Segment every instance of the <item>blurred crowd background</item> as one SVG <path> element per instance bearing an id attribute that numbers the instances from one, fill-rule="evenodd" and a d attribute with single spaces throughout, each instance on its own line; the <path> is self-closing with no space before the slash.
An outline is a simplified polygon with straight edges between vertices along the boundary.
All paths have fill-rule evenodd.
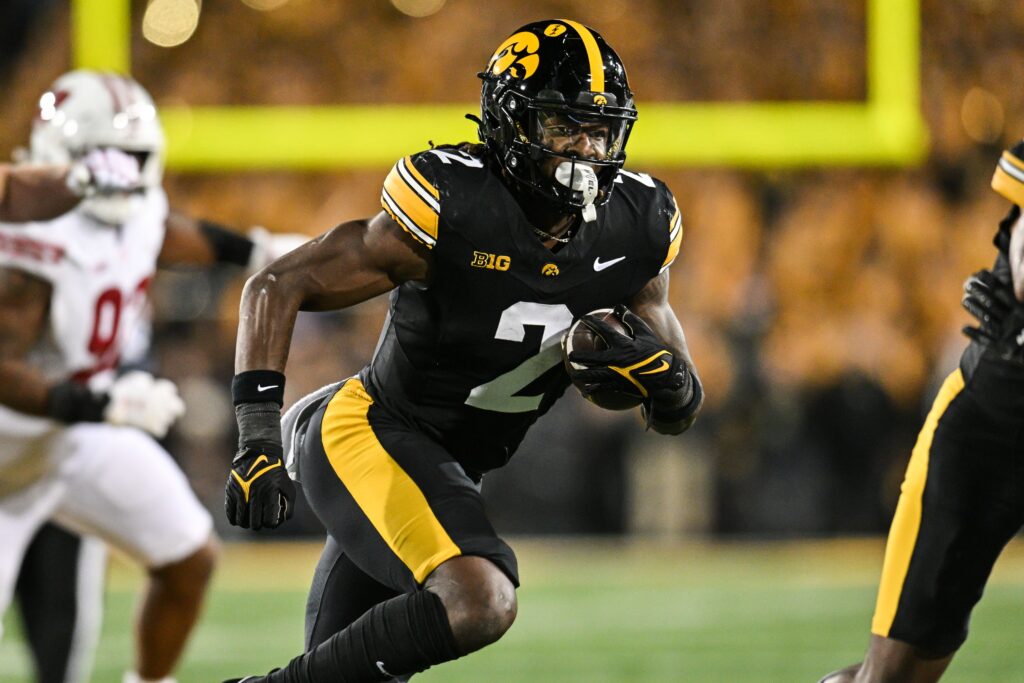
<path id="1" fill-rule="evenodd" d="M 1024 4 L 994 0 L 921 0 L 921 93 L 930 142 L 927 158 L 915 167 L 732 170 L 728 168 L 642 169 L 663 179 L 674 190 L 684 217 L 684 245 L 671 273 L 672 297 L 706 388 L 707 402 L 696 428 L 678 440 L 645 433 L 636 414 L 603 412 L 572 394 L 540 422 L 509 466 L 485 478 L 484 490 L 501 533 L 820 535 L 881 532 L 891 517 L 906 460 L 937 382 L 954 368 L 963 345 L 960 287 L 966 276 L 994 260 L 991 238 L 1007 206 L 987 186 L 999 152 L 1024 134 Z M 133 21 L 132 74 L 163 104 L 474 103 L 480 94 L 477 73 L 503 38 L 522 23 L 546 17 L 572 17 L 597 29 L 624 58 L 643 122 L 644 104 L 663 101 L 865 100 L 865 0 L 433 0 L 438 9 L 424 18 L 407 15 L 409 0 L 206 0 L 195 35 L 178 48 L 160 48 L 142 39 L 138 21 Z M 229 538 L 247 535 L 224 524 L 221 491 L 235 436 L 229 397 L 241 272 L 227 270 L 208 275 L 163 272 L 154 290 L 154 369 L 178 382 L 189 409 L 168 444 Z M 166 174 L 166 187 L 175 208 L 243 230 L 255 225 L 316 235 L 342 221 L 376 213 L 386 167 L 339 173 L 254 172 Z M 69 7 L 63 0 L 4 0 L 0 13 L 0 156 L 25 144 L 38 97 L 56 76 L 70 68 Z M 288 400 L 359 370 L 372 353 L 387 303 L 382 298 L 340 313 L 300 315 L 288 367 Z M 309 512 L 270 536 L 320 533 Z M 135 0 L 133 14 L 140 18 L 146 3 Z"/>

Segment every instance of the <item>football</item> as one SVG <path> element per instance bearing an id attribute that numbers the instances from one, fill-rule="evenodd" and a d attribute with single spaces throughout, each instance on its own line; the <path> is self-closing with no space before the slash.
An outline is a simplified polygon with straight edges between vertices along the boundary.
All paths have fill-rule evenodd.
<path id="1" fill-rule="evenodd" d="M 569 355 L 575 351 L 588 352 L 608 349 L 608 345 L 600 335 L 578 319 L 570 326 L 565 335 L 563 343 L 563 362 L 571 379 L 584 398 L 603 408 L 611 410 L 625 410 L 633 408 L 641 404 L 643 399 L 638 393 L 614 390 L 588 391 L 582 382 L 577 382 L 576 371 L 586 367 L 569 361 Z M 613 309 L 607 308 L 593 311 L 588 314 L 606 323 L 617 331 L 631 337 L 632 333 L 614 314 Z"/>

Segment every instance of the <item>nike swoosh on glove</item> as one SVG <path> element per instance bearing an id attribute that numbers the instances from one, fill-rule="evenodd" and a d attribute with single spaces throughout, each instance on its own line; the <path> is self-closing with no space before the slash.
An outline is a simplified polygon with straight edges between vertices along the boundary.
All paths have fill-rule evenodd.
<path id="1" fill-rule="evenodd" d="M 274 443 L 255 443 L 245 445 L 235 456 L 226 484 L 225 503 L 227 518 L 232 525 L 257 530 L 264 528 L 275 528 L 293 515 L 296 490 L 288 475 L 284 464 L 282 446 Z"/>
<path id="2" fill-rule="evenodd" d="M 684 363 L 677 359 L 645 322 L 622 304 L 614 308 L 614 314 L 633 335 L 629 336 L 618 331 L 604 321 L 590 315 L 582 316 L 581 321 L 602 338 L 609 345 L 607 349 L 592 351 L 574 351 L 569 357 L 570 362 L 585 366 L 585 369 L 572 371 L 574 382 L 581 383 L 591 390 L 598 391 L 606 388 L 640 396 L 648 406 L 669 404 L 676 405 L 685 404 L 692 395 L 692 378 Z"/>

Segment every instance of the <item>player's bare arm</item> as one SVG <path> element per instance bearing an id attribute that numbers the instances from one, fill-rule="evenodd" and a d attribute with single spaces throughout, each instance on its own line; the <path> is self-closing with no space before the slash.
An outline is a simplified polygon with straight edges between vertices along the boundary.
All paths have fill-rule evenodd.
<path id="1" fill-rule="evenodd" d="M 68 167 L 64 165 L 36 164 L 0 164 L 0 222 L 20 222 L 49 220 L 57 217 L 72 209 L 79 201 L 81 197 L 72 192 L 66 181 Z"/>
<path id="2" fill-rule="evenodd" d="M 385 213 L 381 212 L 372 219 L 351 221 L 340 225 L 284 256 L 259 272 L 248 281 L 242 296 L 236 354 L 236 373 L 260 368 L 282 372 L 286 363 L 294 321 L 299 310 L 316 311 L 335 310 L 356 304 L 389 291 L 403 282 L 428 279 L 430 271 L 429 252 L 411 237 Z"/>
<path id="3" fill-rule="evenodd" d="M 682 327 L 669 302 L 669 272 L 666 271 L 653 279 L 628 302 L 628 307 L 647 322 L 657 335 L 676 356 L 687 363 L 691 372 L 696 372 L 688 350 Z"/>
<path id="4" fill-rule="evenodd" d="M 0 222 L 21 222 L 51 220 L 66 213 L 76 206 L 82 198 L 136 190 L 141 182 L 138 161 L 129 154 L 115 148 L 97 148 L 68 163 L 54 164 L 0 164 Z"/>
<path id="5" fill-rule="evenodd" d="M 158 266 L 209 266 L 218 262 L 217 253 L 212 240 L 204 233 L 201 220 L 172 210 L 165 221 L 165 236 L 158 258 Z M 244 241 L 244 237 L 238 237 Z"/>
<path id="6" fill-rule="evenodd" d="M 275 527 L 291 516 L 295 490 L 285 471 L 279 419 L 285 379 L 283 373 L 298 310 L 319 311 L 339 309 L 365 301 L 410 280 L 428 280 L 430 273 L 429 253 L 383 212 L 371 219 L 346 222 L 268 265 L 248 280 L 242 295 L 236 351 L 236 374 L 231 387 L 239 429 L 239 446 L 227 484 L 226 509 L 229 522 L 247 528 Z"/>
<path id="7" fill-rule="evenodd" d="M 245 232 L 204 219 L 171 210 L 165 222 L 165 236 L 158 259 L 158 265 L 162 267 L 208 267 L 220 264 L 232 264 L 244 268 L 247 274 L 251 274 L 308 240 L 308 236 L 295 233 L 272 233 L 261 227 L 254 227 Z"/>
<path id="8" fill-rule="evenodd" d="M 95 393 L 85 384 L 70 379 L 53 381 L 28 359 L 29 351 L 39 342 L 48 326 L 52 288 L 50 282 L 13 268 L 0 268 L 0 404 L 29 415 L 46 416 L 62 422 L 105 421 L 136 426 L 158 436 L 165 434 L 168 426 L 184 409 L 172 384 L 165 380 L 155 380 L 146 373 L 129 374 L 124 377 L 125 383 L 109 392 Z M 147 406 L 144 399 L 165 405 L 172 415 L 160 415 Z M 149 379 L 139 385 L 142 375 Z"/>
<path id="9" fill-rule="evenodd" d="M 42 415 L 46 413 L 48 388 L 48 381 L 40 371 L 25 360 L 26 354 L 38 340 L 46 325 L 51 288 L 49 283 L 33 276 L 11 268 L 0 268 L 0 404 L 31 415 Z"/>

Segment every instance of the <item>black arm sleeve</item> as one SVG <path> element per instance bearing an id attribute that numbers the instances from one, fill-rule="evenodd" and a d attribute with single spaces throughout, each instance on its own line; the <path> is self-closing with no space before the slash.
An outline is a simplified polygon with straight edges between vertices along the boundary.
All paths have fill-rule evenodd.
<path id="1" fill-rule="evenodd" d="M 199 227 L 213 249 L 217 262 L 235 264 L 243 267 L 248 265 L 254 245 L 250 239 L 214 222 L 199 219 Z"/>

